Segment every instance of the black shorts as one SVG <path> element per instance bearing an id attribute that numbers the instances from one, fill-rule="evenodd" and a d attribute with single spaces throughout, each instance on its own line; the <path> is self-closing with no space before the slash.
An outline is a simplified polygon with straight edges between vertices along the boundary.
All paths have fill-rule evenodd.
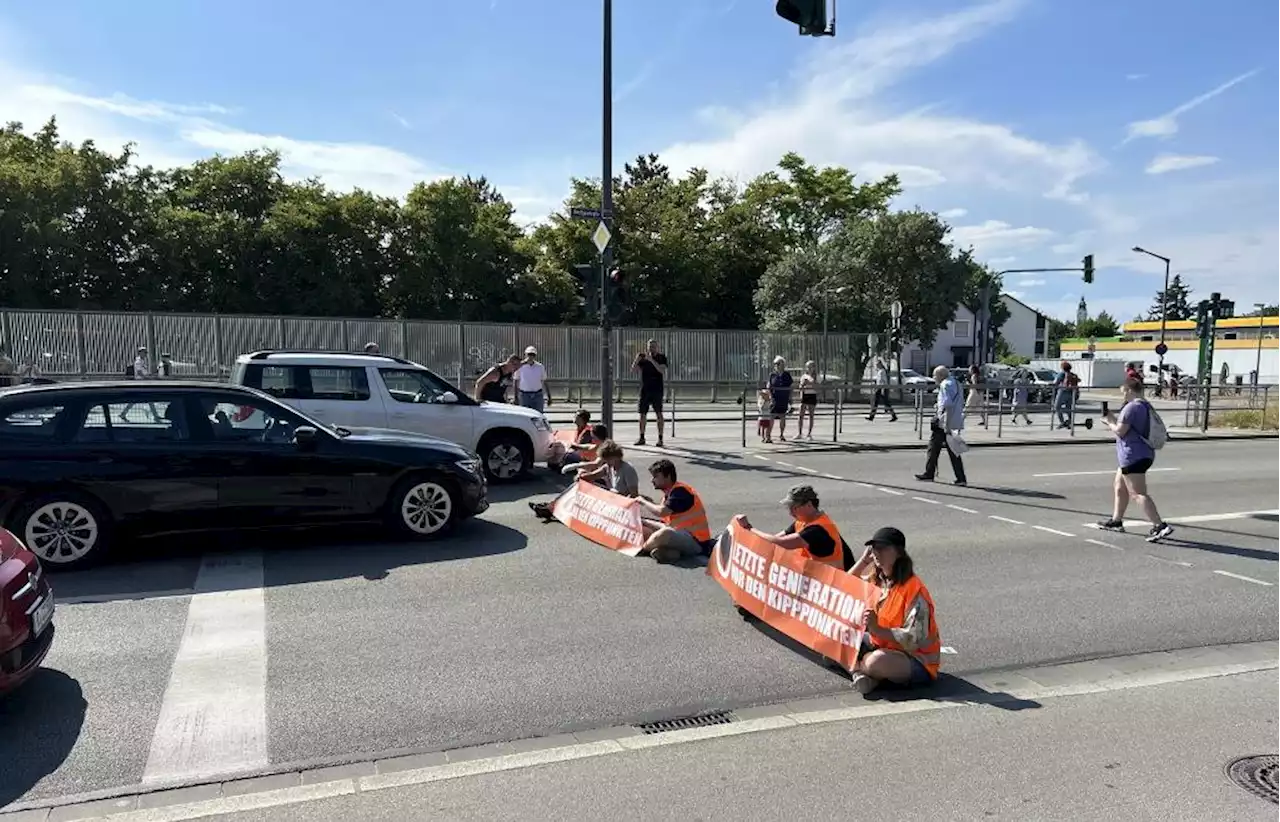
<path id="1" fill-rule="evenodd" d="M 801 406 L 816 406 L 818 398 L 816 394 L 801 394 Z"/>
<path id="2" fill-rule="evenodd" d="M 1122 475 L 1145 475 L 1153 465 L 1153 458 L 1144 458 L 1126 466 L 1121 466 L 1120 471 Z"/>
<path id="3" fill-rule="evenodd" d="M 789 413 L 789 402 L 775 399 L 771 402 L 770 414 L 776 419 L 782 419 Z"/>
<path id="4" fill-rule="evenodd" d="M 638 405 L 638 412 L 642 415 L 647 414 L 651 408 L 657 413 L 661 414 L 663 410 L 663 391 L 662 387 L 656 387 L 648 388 L 642 387 L 639 398 Z"/>

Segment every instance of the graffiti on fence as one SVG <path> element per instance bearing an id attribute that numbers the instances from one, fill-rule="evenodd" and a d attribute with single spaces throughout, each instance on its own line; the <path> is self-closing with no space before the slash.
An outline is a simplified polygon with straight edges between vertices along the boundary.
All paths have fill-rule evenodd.
<path id="1" fill-rule="evenodd" d="M 504 361 L 515 352 L 507 346 L 498 346 L 489 341 L 484 341 L 470 347 L 467 353 L 469 365 L 474 375 L 478 376 L 482 374 L 495 364 Z"/>

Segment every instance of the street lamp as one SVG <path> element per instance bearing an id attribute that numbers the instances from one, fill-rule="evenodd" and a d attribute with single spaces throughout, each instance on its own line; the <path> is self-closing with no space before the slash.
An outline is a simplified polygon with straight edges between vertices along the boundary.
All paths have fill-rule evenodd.
<path id="1" fill-rule="evenodd" d="M 1161 393 L 1159 387 L 1163 384 L 1164 378 L 1163 366 L 1165 346 L 1168 303 L 1168 293 L 1170 274 L 1170 258 L 1154 253 L 1139 246 L 1135 246 L 1131 249 L 1136 253 L 1144 254 L 1163 261 L 1165 265 L 1164 287 L 1161 296 L 1162 301 L 1161 310 L 1160 341 L 1160 348 L 1158 370 L 1157 394 Z"/>
<path id="2" fill-rule="evenodd" d="M 832 289 L 827 289 L 824 293 L 824 304 L 822 330 L 822 372 L 820 378 L 824 383 L 829 366 L 828 341 L 828 326 L 830 297 L 834 295 L 839 295 L 849 290 L 849 286 L 843 286 Z"/>
<path id="3" fill-rule="evenodd" d="M 1253 383 L 1255 388 L 1261 384 L 1261 374 L 1260 370 L 1262 351 L 1262 345 L 1266 304 L 1262 303 L 1255 303 L 1254 306 L 1259 315 L 1258 338 L 1256 352 L 1256 360 Z"/>

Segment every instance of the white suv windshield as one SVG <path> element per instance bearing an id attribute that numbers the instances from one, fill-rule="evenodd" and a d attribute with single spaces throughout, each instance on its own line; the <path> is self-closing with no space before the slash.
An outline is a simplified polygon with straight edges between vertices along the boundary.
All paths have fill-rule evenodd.
<path id="1" fill-rule="evenodd" d="M 423 369 L 381 368 L 379 372 L 392 398 L 398 401 L 407 403 L 422 402 L 436 402 L 447 392 L 458 396 L 459 392 L 451 385 L 431 372 Z"/>

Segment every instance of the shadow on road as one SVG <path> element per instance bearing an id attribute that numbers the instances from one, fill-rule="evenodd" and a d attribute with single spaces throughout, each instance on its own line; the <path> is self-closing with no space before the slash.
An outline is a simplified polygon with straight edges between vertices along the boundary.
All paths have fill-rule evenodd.
<path id="1" fill-rule="evenodd" d="M 159 538 L 142 541 L 117 554 L 117 561 L 96 568 L 58 573 L 50 578 L 60 600 L 101 601 L 144 599 L 154 596 L 192 593 L 201 559 L 207 556 L 230 555 L 246 551 L 262 551 L 264 558 L 264 587 L 358 578 L 374 581 L 384 579 L 397 568 L 506 554 L 526 548 L 527 535 L 504 525 L 480 518 L 460 523 L 452 534 L 430 542 L 395 541 L 379 530 L 350 526 L 267 533 L 247 533 Z"/>
<path id="2" fill-rule="evenodd" d="M 1159 541 L 1159 545 L 1210 552 L 1215 554 L 1228 555 L 1270 562 L 1280 561 L 1280 556 L 1276 551 L 1248 548 L 1217 543 L 1192 540 L 1175 536 L 1165 538 Z"/>
<path id="3" fill-rule="evenodd" d="M 44 778 L 53 773 L 64 763 L 80 735 L 87 707 L 79 682 L 66 674 L 50 668 L 41 668 L 26 684 L 6 697 L 0 697 L 0 757 L 0 810 L 22 798 Z"/>

